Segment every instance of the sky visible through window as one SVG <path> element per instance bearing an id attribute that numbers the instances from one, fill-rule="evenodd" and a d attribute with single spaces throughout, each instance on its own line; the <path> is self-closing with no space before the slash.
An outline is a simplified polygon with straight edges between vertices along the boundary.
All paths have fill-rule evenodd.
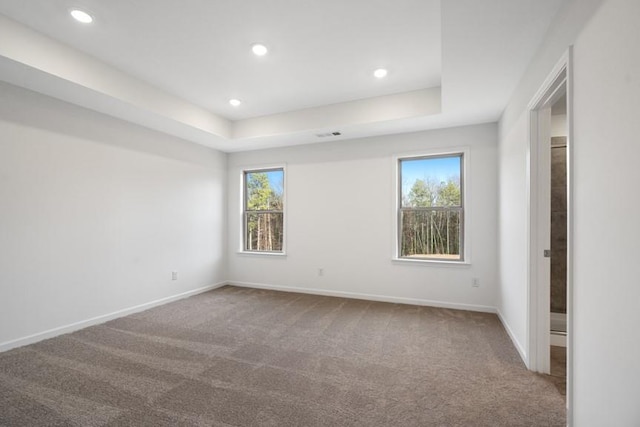
<path id="1" fill-rule="evenodd" d="M 409 192 L 417 180 L 431 180 L 438 183 L 448 181 L 452 178 L 459 183 L 460 179 L 460 156 L 452 156 L 450 157 L 441 157 L 410 159 L 404 159 L 401 163 L 402 188 L 403 196 L 407 196 Z"/>
<path id="2" fill-rule="evenodd" d="M 277 170 L 273 171 L 269 171 L 265 172 L 267 176 L 270 185 L 274 192 L 278 195 L 282 195 L 283 191 L 283 184 L 284 172 L 281 170 Z"/>

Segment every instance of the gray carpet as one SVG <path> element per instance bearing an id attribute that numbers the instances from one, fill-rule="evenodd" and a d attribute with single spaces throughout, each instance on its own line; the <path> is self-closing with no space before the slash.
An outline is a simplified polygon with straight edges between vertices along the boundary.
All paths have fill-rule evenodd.
<path id="1" fill-rule="evenodd" d="M 551 381 L 527 371 L 495 315 L 452 310 L 240 288 L 226 287 L 39 343 L 0 354 L 0 426 L 492 426 L 565 426 L 564 400 Z"/>

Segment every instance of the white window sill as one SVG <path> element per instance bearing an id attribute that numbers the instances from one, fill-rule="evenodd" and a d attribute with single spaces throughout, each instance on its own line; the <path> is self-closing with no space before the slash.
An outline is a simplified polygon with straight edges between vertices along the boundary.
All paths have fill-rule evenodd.
<path id="1" fill-rule="evenodd" d="M 256 251 L 238 251 L 237 254 L 240 255 L 244 256 L 273 257 L 286 257 L 286 253 L 282 252 L 278 252 Z"/>
<path id="2" fill-rule="evenodd" d="M 449 261 L 433 259 L 421 259 L 401 258 L 395 257 L 391 259 L 393 263 L 401 264 L 418 265 L 430 266 L 447 267 L 454 267 L 462 268 L 471 266 L 471 263 L 468 261 Z"/>

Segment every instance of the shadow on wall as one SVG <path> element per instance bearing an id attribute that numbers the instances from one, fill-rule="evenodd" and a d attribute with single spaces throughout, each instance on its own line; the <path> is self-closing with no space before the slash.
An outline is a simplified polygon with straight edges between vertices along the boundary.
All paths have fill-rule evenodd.
<path id="1" fill-rule="evenodd" d="M 0 116 L 3 121 L 24 125 L 99 143 L 150 154 L 207 167 L 217 167 L 216 152 L 209 148 L 189 142 L 87 109 L 73 105 L 57 99 L 6 83 L 0 81 L 0 96 L 4 99 L 0 106 Z M 126 140 L 121 137 L 125 131 L 128 136 Z"/>

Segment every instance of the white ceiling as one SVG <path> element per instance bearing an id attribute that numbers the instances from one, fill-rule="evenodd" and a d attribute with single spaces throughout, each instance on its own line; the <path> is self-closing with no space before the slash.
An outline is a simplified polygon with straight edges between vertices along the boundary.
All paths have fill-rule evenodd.
<path id="1" fill-rule="evenodd" d="M 497 120 L 563 0 L 446 0 L 367 0 L 183 0 L 179 2 L 168 0 L 0 0 L 0 63 L 0 79 L 212 147 L 232 151 L 320 141 L 315 134 L 339 129 L 348 138 Z M 67 12 L 73 7 L 80 7 L 94 15 L 95 23 L 85 26 L 72 20 Z M 249 51 L 253 42 L 264 42 L 271 51 L 260 59 Z M 380 66 L 389 69 L 389 75 L 380 81 L 371 74 Z M 236 109 L 228 104 L 230 98 L 240 98 L 244 103 Z"/>

